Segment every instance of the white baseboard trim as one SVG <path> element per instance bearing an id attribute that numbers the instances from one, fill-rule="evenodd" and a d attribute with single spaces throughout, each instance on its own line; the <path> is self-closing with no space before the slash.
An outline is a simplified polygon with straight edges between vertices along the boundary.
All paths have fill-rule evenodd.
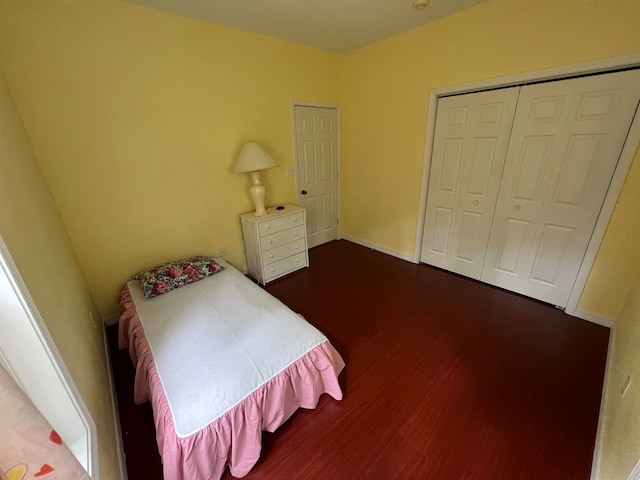
<path id="1" fill-rule="evenodd" d="M 342 235 L 340 238 L 357 244 L 395 257 L 415 264 L 419 263 L 413 256 L 401 253 L 361 239 L 347 235 Z M 614 322 L 611 318 L 582 309 L 576 307 L 575 311 L 571 312 L 566 311 L 565 313 L 584 320 L 609 328 L 613 327 Z"/>
<path id="2" fill-rule="evenodd" d="M 394 250 L 359 239 L 358 238 L 346 235 L 342 235 L 340 238 L 360 245 L 403 260 L 408 261 L 412 263 L 416 263 L 412 255 L 403 254 Z"/>
<path id="3" fill-rule="evenodd" d="M 610 373 L 611 361 L 613 357 L 613 352 L 615 347 L 613 327 L 609 334 L 608 346 L 603 384 L 596 436 L 596 442 L 594 448 L 590 480 L 599 480 L 600 476 L 600 468 L 602 448 L 603 446 L 602 433 L 604 430 L 604 424 L 606 420 L 605 414 L 607 405 L 607 393 L 609 389 L 610 379 Z"/>
<path id="4" fill-rule="evenodd" d="M 593 313 L 583 309 L 577 308 L 572 315 L 579 318 L 608 328 L 612 328 L 614 324 L 614 320 L 610 318 L 603 315 Z M 566 312 L 568 314 L 570 313 Z"/>
<path id="5" fill-rule="evenodd" d="M 122 433 L 120 425 L 119 414 L 117 406 L 117 398 L 114 386 L 113 374 L 111 364 L 111 360 L 106 328 L 103 328 L 103 335 L 105 352 L 105 356 L 107 364 L 107 370 L 109 381 L 109 388 L 112 400 L 112 414 L 114 421 L 114 427 L 117 439 L 117 453 L 119 460 L 120 478 L 123 480 L 128 480 L 128 476 L 126 466 L 126 461 L 123 444 Z"/>

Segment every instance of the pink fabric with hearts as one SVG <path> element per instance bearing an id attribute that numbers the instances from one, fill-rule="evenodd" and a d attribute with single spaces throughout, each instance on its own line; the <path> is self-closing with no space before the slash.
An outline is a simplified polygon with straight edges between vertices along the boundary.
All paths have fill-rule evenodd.
<path id="1" fill-rule="evenodd" d="M 59 435 L 50 425 L 5 369 L 0 366 L 0 470 L 10 478 L 26 479 L 31 478 L 55 478 L 75 480 L 88 478 L 83 468 L 63 442 Z"/>

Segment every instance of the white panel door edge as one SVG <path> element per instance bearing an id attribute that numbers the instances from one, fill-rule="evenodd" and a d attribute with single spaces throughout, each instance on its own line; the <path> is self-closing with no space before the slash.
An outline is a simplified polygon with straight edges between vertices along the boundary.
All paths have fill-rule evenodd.
<path id="1" fill-rule="evenodd" d="M 562 307 L 566 306 L 590 240 L 640 98 L 640 69 L 544 83 L 522 87 L 515 118 L 481 280 Z"/>
<path id="2" fill-rule="evenodd" d="M 565 309 L 565 313 L 582 318 L 582 310 L 578 308 L 579 302 L 601 243 L 605 235 L 609 222 L 617 203 L 629 170 L 640 142 L 640 105 L 636 110 L 628 135 L 607 193 L 581 266 Z"/>
<path id="3" fill-rule="evenodd" d="M 631 472 L 628 478 L 628 480 L 640 480 L 640 458 Z"/>

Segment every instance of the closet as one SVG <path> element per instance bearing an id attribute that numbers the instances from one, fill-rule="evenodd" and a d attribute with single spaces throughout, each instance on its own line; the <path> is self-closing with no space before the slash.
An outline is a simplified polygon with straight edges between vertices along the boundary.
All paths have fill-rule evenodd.
<path id="1" fill-rule="evenodd" d="M 640 98 L 640 70 L 630 70 L 440 98 L 438 102 L 420 261 L 562 307 L 566 305 L 595 225 Z"/>

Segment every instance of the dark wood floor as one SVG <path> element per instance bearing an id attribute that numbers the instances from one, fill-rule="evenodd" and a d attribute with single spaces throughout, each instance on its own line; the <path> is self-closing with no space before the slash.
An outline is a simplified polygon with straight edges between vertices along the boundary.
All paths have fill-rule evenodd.
<path id="1" fill-rule="evenodd" d="M 597 425 L 609 330 L 569 316 L 549 306 L 424 265 L 415 265 L 342 240 L 310 250 L 311 267 L 270 284 L 266 289 L 323 331 L 342 355 L 347 365 L 340 378 L 345 397 L 340 403 L 324 395 L 315 411 L 299 411 L 274 434 L 264 434 L 262 458 L 246 479 L 381 479 L 407 479 L 576 480 L 589 478 Z M 111 352 L 130 480 L 162 479 L 150 407 L 132 405 L 133 372 L 126 352 Z M 110 344 L 114 348 L 115 328 L 109 328 Z"/>

